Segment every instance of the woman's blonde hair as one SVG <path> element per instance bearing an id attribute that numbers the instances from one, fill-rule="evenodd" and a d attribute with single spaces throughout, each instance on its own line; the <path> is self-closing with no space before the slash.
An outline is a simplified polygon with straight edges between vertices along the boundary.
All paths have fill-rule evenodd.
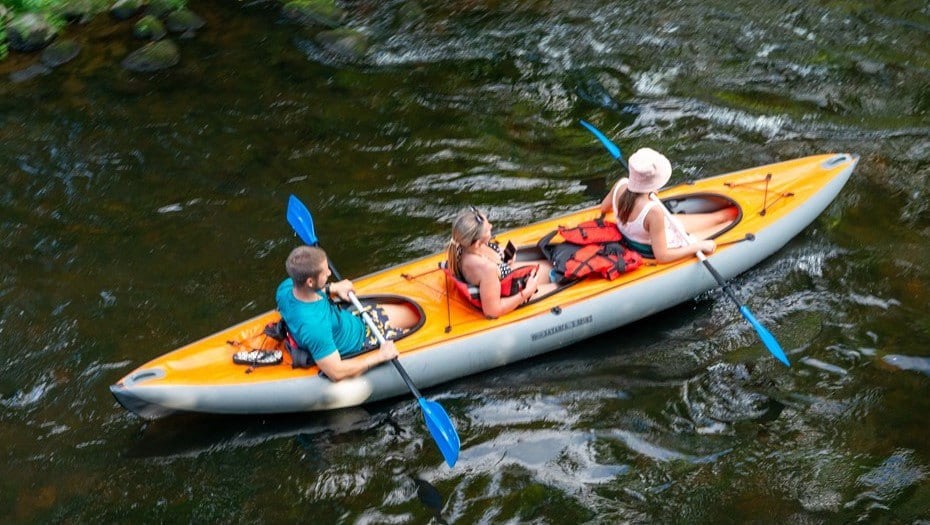
<path id="1" fill-rule="evenodd" d="M 452 226 L 452 235 L 447 248 L 447 264 L 451 273 L 461 280 L 465 280 L 461 272 L 460 263 L 461 255 L 464 248 L 474 243 L 481 235 L 482 228 L 487 219 L 476 207 L 470 206 L 463 209 L 457 214 Z"/>

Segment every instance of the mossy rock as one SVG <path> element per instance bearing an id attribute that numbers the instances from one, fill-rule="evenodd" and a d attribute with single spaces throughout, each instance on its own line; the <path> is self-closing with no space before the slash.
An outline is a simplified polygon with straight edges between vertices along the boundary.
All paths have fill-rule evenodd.
<path id="1" fill-rule="evenodd" d="M 43 50 L 41 58 L 43 64 L 51 68 L 57 67 L 72 60 L 78 55 L 82 48 L 80 44 L 70 39 L 62 39 L 53 43 Z"/>
<path id="2" fill-rule="evenodd" d="M 146 14 L 151 15 L 158 18 L 163 19 L 170 13 L 177 10 L 181 5 L 175 0 L 150 0 L 146 8 Z"/>
<path id="3" fill-rule="evenodd" d="M 32 52 L 46 47 L 57 35 L 57 31 L 42 14 L 32 13 L 25 13 L 15 18 L 7 26 L 7 36 L 10 49 L 22 52 Z"/>
<path id="4" fill-rule="evenodd" d="M 331 28 L 335 28 L 341 25 L 345 17 L 345 12 L 334 4 L 334 0 L 293 0 L 285 4 L 281 10 L 286 18 L 310 25 L 320 25 Z"/>
<path id="5" fill-rule="evenodd" d="M 163 41 L 148 43 L 141 48 L 131 53 L 123 60 L 121 64 L 125 69 L 136 72 L 152 72 L 172 67 L 178 64 L 180 59 L 178 47 L 170 40 L 163 40 Z"/>
<path id="6" fill-rule="evenodd" d="M 169 31 L 177 33 L 187 33 L 200 29 L 205 26 L 205 21 L 199 16 L 193 12 L 187 9 L 182 9 L 169 13 L 166 19 L 166 27 Z"/>
<path id="7" fill-rule="evenodd" d="M 161 40 L 167 33 L 164 25 L 159 19 L 150 15 L 146 15 L 137 21 L 133 28 L 133 34 L 136 38 L 155 41 Z"/>
<path id="8" fill-rule="evenodd" d="M 363 58 L 369 47 L 368 37 L 363 33 L 356 30 L 344 28 L 319 32 L 316 36 L 316 42 L 326 51 L 341 59 L 352 61 L 357 61 Z"/>
<path id="9" fill-rule="evenodd" d="M 134 16 L 139 12 L 143 5 L 142 0 L 116 0 L 110 9 L 110 15 L 119 20 L 126 20 Z"/>
<path id="10" fill-rule="evenodd" d="M 66 0 L 59 4 L 55 11 L 60 16 L 65 20 L 69 22 L 77 22 L 83 24 L 88 22 L 92 19 L 94 12 L 94 6 L 91 0 Z"/>

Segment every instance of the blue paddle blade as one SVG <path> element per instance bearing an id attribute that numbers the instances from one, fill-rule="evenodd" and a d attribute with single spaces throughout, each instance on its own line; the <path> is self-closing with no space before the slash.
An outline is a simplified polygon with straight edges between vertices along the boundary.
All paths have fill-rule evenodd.
<path id="1" fill-rule="evenodd" d="M 286 214 L 287 220 L 294 230 L 306 245 L 314 246 L 318 244 L 318 239 L 315 233 L 312 216 L 304 204 L 296 197 L 296 196 L 291 195 L 289 199 Z"/>
<path id="2" fill-rule="evenodd" d="M 460 439 L 452 423 L 444 409 L 439 403 L 419 397 L 418 400 L 422 410 L 427 427 L 429 431 L 440 450 L 446 462 L 450 468 L 454 467 L 459 455 L 460 449 Z"/>
<path id="3" fill-rule="evenodd" d="M 625 166 L 627 166 L 623 158 L 620 148 L 616 145 L 594 126 L 584 120 L 579 120 L 580 124 L 590 131 L 603 145 L 614 158 L 619 161 Z"/>
<path id="4" fill-rule="evenodd" d="M 742 305 L 739 310 L 744 317 L 754 328 L 757 332 L 760 338 L 772 355 L 778 359 L 784 364 L 789 367 L 791 366 L 789 360 L 776 339 L 754 316 L 746 306 Z"/>

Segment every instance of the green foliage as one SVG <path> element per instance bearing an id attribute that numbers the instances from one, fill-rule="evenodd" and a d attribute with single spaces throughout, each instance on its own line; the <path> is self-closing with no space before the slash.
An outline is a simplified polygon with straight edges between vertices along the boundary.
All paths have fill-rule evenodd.
<path id="1" fill-rule="evenodd" d="M 48 12 L 61 3 L 61 0 L 0 0 L 5 5 L 15 12 Z"/>
<path id="2" fill-rule="evenodd" d="M 67 4 L 68 0 L 0 0 L 0 5 L 5 6 L 15 13 L 32 12 L 46 14 L 52 24 L 56 24 L 51 19 L 53 15 L 59 11 L 61 7 Z M 91 0 L 90 2 L 93 8 L 93 12 L 97 12 L 105 10 L 111 2 L 111 0 Z M 164 0 L 169 4 L 173 6 L 178 4 L 182 7 L 186 4 L 186 0 Z"/>

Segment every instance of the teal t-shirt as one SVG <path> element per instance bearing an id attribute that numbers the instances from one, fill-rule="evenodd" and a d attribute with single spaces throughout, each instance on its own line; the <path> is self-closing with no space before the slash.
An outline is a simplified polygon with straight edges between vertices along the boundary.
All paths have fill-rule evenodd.
<path id="1" fill-rule="evenodd" d="M 301 301 L 293 295 L 293 279 L 287 278 L 279 286 L 276 293 L 277 306 L 289 329 L 299 346 L 307 349 L 316 362 L 337 350 L 343 359 L 359 353 L 363 347 L 365 336 L 365 327 L 362 320 L 348 311 L 338 307 L 327 297 L 321 296 L 321 300 L 310 302 Z"/>

